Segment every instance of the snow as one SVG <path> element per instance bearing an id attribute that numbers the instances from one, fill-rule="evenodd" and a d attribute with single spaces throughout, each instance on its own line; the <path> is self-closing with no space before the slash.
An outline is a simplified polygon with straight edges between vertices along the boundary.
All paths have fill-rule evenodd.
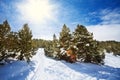
<path id="1" fill-rule="evenodd" d="M 66 51 L 66 50 L 63 49 L 65 48 L 61 48 L 60 50 L 60 54 L 63 55 L 65 55 Z"/>
<path id="2" fill-rule="evenodd" d="M 120 80 L 120 56 L 114 56 L 111 54 L 106 53 L 105 61 L 105 65 L 98 65 L 87 63 L 81 63 L 77 62 L 72 64 L 64 61 L 57 61 L 49 58 L 44 55 L 44 51 L 43 49 L 39 49 L 36 55 L 32 58 L 32 62 L 29 63 L 29 64 L 23 61 L 13 61 L 13 63 L 7 64 L 3 66 L 0 66 L 0 80 Z"/>
<path id="3" fill-rule="evenodd" d="M 104 62 L 105 60 L 105 65 L 106 65 L 116 68 L 120 68 L 120 56 L 114 56 L 113 53 L 106 53 L 105 56 L 106 54 L 105 58 Z"/>

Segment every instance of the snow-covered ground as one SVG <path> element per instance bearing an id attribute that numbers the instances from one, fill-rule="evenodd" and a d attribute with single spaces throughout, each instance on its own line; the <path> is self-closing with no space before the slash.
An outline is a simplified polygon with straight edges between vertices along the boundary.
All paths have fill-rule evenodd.
<path id="1" fill-rule="evenodd" d="M 116 68 L 120 68 L 120 56 L 115 56 L 111 53 L 106 53 L 105 61 L 104 59 L 105 65 L 106 65 Z"/>
<path id="2" fill-rule="evenodd" d="M 106 53 L 105 61 L 105 65 L 103 66 L 87 63 L 73 63 L 75 64 L 68 63 L 64 61 L 56 61 L 47 57 L 44 55 L 44 51 L 43 49 L 39 49 L 37 53 L 33 58 L 31 63 L 29 63 L 29 66 L 26 62 L 20 61 L 14 61 L 13 63 L 7 64 L 3 66 L 0 66 L 0 80 L 120 80 L 120 56 L 114 56 L 111 54 Z"/>

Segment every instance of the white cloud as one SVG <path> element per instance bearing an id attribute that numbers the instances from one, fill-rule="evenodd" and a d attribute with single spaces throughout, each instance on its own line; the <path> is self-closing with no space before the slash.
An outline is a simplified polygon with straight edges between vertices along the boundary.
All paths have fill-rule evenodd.
<path id="1" fill-rule="evenodd" d="M 120 25 L 119 24 L 115 24 L 111 25 L 112 24 L 108 25 L 95 25 L 87 26 L 87 29 L 91 32 L 93 32 L 94 39 L 101 41 L 112 40 L 120 41 Z"/>
<path id="2" fill-rule="evenodd" d="M 120 24 L 120 9 L 116 9 L 112 10 L 108 9 L 105 9 L 100 12 L 101 17 L 100 17 L 103 22 L 100 24 Z"/>
<path id="3" fill-rule="evenodd" d="M 101 41 L 112 40 L 120 41 L 120 10 L 118 9 L 111 10 L 107 9 L 105 9 L 100 12 L 99 13 L 100 16 L 98 17 L 103 21 L 97 25 L 95 25 L 87 26 L 88 30 L 91 32 L 93 32 L 94 38 Z"/>

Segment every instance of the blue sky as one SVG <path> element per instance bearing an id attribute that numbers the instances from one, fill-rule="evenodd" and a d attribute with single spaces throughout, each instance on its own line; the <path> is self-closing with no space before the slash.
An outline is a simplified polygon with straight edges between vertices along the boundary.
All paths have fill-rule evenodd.
<path id="1" fill-rule="evenodd" d="M 28 23 L 30 28 L 31 29 L 33 33 L 33 37 L 35 38 L 52 39 L 52 36 L 55 32 L 57 36 L 59 33 L 60 32 L 63 25 L 64 24 L 66 24 L 73 32 L 77 24 L 81 24 L 86 26 L 88 30 L 94 34 L 94 38 L 98 40 L 115 40 L 120 41 L 120 36 L 119 38 L 120 32 L 120 0 L 0 0 L 0 23 L 7 19 L 12 28 L 13 31 L 16 31 L 22 28 L 23 24 Z"/>

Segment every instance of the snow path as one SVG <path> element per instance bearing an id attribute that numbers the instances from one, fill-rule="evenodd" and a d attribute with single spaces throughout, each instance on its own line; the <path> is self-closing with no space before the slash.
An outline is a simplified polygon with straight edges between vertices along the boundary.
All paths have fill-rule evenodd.
<path id="1" fill-rule="evenodd" d="M 72 63 L 67 63 L 64 61 L 56 61 L 45 56 L 44 54 L 44 50 L 42 49 L 38 51 L 40 54 L 40 59 L 39 64 L 40 64 L 37 71 L 36 72 L 34 76 L 35 77 L 29 80 L 74 80 L 72 79 L 77 80 L 120 80 L 120 71 L 120 67 L 118 66 L 119 67 L 119 68 L 116 68 L 108 66 L 101 66 L 88 63 L 78 63 L 70 64 Z M 105 55 L 109 56 L 108 54 Z M 116 59 L 114 56 L 113 59 L 114 57 L 116 61 Z M 114 55 L 110 56 L 111 57 Z M 118 64 L 119 66 L 120 64 Z M 109 61 L 110 63 L 110 60 Z"/>
<path id="2" fill-rule="evenodd" d="M 105 61 L 105 65 L 103 66 L 87 63 L 73 63 L 75 64 L 68 63 L 64 61 L 57 61 L 49 58 L 44 55 L 44 49 L 39 49 L 36 55 L 32 58 L 32 62 L 28 65 L 26 62 L 22 61 L 14 61 L 13 63 L 2 66 L 0 66 L 0 80 L 120 80 L 120 56 L 114 56 L 111 54 L 106 54 Z"/>
<path id="3" fill-rule="evenodd" d="M 45 75 L 43 75 L 44 65 L 44 50 L 43 49 L 39 49 L 38 51 L 39 53 L 37 57 L 38 57 L 37 61 L 38 59 L 38 67 L 37 67 L 33 76 L 30 80 L 43 80 L 39 78 L 41 78 Z"/>

